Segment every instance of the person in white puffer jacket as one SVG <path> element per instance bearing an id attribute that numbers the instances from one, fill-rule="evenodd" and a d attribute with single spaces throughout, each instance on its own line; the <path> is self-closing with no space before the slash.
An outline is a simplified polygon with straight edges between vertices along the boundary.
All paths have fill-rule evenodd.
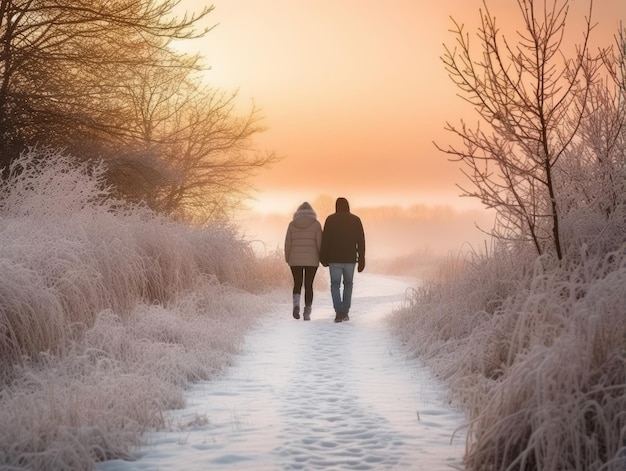
<path id="1" fill-rule="evenodd" d="M 313 208 L 307 201 L 299 206 L 287 228 L 284 247 L 285 260 L 290 267 L 293 278 L 293 309 L 292 314 L 295 319 L 300 319 L 300 301 L 303 282 L 305 291 L 304 299 L 305 303 L 303 314 L 304 321 L 310 320 L 313 298 L 313 283 L 320 261 L 319 256 L 322 239 L 322 227 Z"/>

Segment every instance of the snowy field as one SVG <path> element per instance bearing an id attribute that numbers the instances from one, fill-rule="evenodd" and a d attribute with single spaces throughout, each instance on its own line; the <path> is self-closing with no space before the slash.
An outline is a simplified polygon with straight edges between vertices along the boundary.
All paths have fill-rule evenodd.
<path id="1" fill-rule="evenodd" d="M 311 322 L 296 321 L 291 317 L 290 292 L 284 294 L 285 302 L 264 318 L 259 327 L 247 335 L 244 352 L 224 375 L 214 380 L 197 383 L 187 391 L 185 409 L 169 411 L 166 420 L 167 430 L 146 432 L 143 446 L 135 451 L 136 461 L 111 460 L 97 465 L 99 471 L 160 470 L 278 470 L 346 469 L 350 470 L 407 469 L 428 471 L 462 469 L 462 457 L 465 448 L 464 415 L 447 407 L 445 389 L 416 361 L 407 359 L 396 339 L 388 332 L 385 319 L 402 301 L 406 288 L 415 285 L 413 281 L 362 273 L 356 275 L 350 322 L 335 325 L 329 290 L 316 292 Z"/>

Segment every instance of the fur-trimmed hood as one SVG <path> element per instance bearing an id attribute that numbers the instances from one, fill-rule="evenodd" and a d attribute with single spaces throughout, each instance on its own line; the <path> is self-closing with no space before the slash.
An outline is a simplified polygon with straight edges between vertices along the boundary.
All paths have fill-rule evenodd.
<path id="1" fill-rule="evenodd" d="M 299 209 L 294 213 L 293 218 L 293 222 L 296 227 L 301 228 L 305 228 L 309 226 L 317 220 L 317 216 L 316 212 L 312 209 L 302 208 L 304 209 Z"/>

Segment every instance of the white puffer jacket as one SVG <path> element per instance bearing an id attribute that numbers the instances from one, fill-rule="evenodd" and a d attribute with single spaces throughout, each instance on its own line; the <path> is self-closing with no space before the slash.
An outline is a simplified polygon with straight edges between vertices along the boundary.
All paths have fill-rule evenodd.
<path id="1" fill-rule="evenodd" d="M 286 262 L 291 266 L 313 266 L 317 267 L 319 264 L 319 255 L 321 247 L 322 233 L 322 228 L 320 223 L 314 210 L 308 209 L 303 209 L 295 212 L 292 221 L 289 223 L 285 239 L 284 250 Z"/>

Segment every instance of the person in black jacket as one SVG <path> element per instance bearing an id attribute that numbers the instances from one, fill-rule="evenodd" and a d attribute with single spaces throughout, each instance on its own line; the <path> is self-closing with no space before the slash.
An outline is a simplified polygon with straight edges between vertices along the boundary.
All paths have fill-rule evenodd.
<path id="1" fill-rule="evenodd" d="M 336 315 L 335 322 L 348 321 L 353 287 L 354 271 L 358 264 L 358 272 L 362 272 L 365 267 L 365 239 L 363 226 L 360 218 L 350 212 L 349 204 L 346 198 L 341 197 L 336 199 L 336 212 L 327 217 L 323 229 L 320 260 L 323 266 L 329 267 L 331 296 Z M 340 286 L 343 279 L 343 293 L 341 293 Z"/>

